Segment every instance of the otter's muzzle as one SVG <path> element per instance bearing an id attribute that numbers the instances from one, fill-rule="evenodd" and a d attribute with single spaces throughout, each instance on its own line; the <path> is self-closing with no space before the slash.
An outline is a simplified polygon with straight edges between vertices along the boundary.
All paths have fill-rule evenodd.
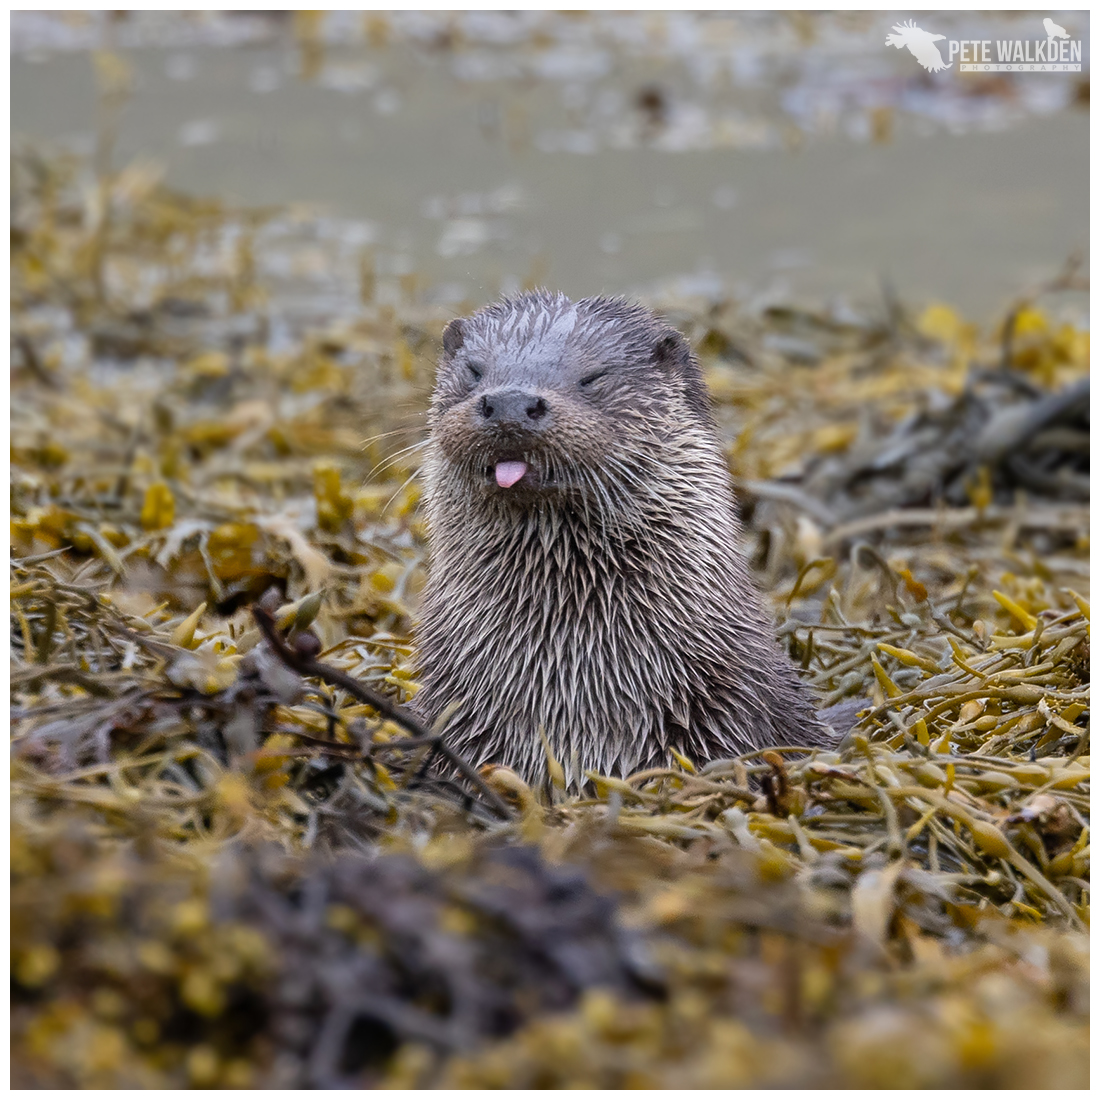
<path id="1" fill-rule="evenodd" d="M 547 401 L 537 394 L 517 389 L 501 389 L 483 395 L 477 403 L 475 414 L 480 424 L 495 441 L 495 448 L 505 452 L 497 455 L 492 472 L 499 488 L 508 489 L 527 478 L 529 473 L 528 463 L 511 453 L 518 449 L 526 450 L 534 444 L 537 437 L 549 426 L 552 419 Z"/>

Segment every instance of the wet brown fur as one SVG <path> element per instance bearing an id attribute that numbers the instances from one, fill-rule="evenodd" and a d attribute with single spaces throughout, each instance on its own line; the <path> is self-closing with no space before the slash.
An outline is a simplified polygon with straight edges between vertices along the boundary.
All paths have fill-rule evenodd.
<path id="1" fill-rule="evenodd" d="M 433 556 L 418 637 L 422 684 L 413 705 L 430 722 L 443 715 L 450 744 L 475 762 L 506 763 L 534 782 L 547 773 L 541 731 L 575 783 L 587 768 L 618 775 L 670 761 L 670 747 L 699 762 L 771 744 L 821 743 L 829 738 L 791 664 L 779 650 L 742 556 L 734 498 L 700 370 L 684 338 L 644 308 L 622 299 L 588 298 L 577 302 L 541 291 L 506 299 L 448 327 L 431 409 L 426 502 Z M 482 398 L 516 390 L 541 401 L 546 415 L 537 423 L 486 423 Z M 531 472 L 520 484 L 503 490 L 492 477 L 495 462 L 525 460 Z"/>

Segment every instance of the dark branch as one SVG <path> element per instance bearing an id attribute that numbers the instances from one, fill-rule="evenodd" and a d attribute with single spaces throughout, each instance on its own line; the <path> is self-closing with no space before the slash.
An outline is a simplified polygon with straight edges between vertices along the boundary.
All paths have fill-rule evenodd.
<path id="1" fill-rule="evenodd" d="M 441 735 L 432 732 L 404 707 L 338 669 L 319 661 L 314 657 L 290 646 L 282 636 L 271 613 L 257 604 L 250 608 L 257 625 L 275 654 L 286 666 L 303 676 L 317 678 L 343 690 L 359 701 L 372 707 L 381 715 L 413 735 L 410 739 L 392 741 L 377 747 L 389 750 L 405 750 L 430 745 L 431 755 L 440 755 L 459 771 L 503 819 L 510 820 L 513 815 L 504 802 L 484 781 L 474 767 L 447 746 Z"/>

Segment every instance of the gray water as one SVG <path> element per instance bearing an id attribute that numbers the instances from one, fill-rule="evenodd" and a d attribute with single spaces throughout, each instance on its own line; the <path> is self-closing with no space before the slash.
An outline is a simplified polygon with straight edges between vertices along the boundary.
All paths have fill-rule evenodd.
<path id="1" fill-rule="evenodd" d="M 868 41 L 834 63 L 854 69 L 837 100 L 828 49 L 812 66 L 793 48 L 801 68 L 779 79 L 691 81 L 684 66 L 605 49 L 603 68 L 578 46 L 571 55 L 574 70 L 547 76 L 502 67 L 521 47 L 431 49 L 395 32 L 383 45 L 332 39 L 321 44 L 319 66 L 302 78 L 303 55 L 288 26 L 276 21 L 236 46 L 224 33 L 174 40 L 113 42 L 134 73 L 113 156 L 117 166 L 140 156 L 162 162 L 170 186 L 253 205 L 303 202 L 320 206 L 370 249 L 380 274 L 415 273 L 421 294 L 443 301 L 484 301 L 529 279 L 576 295 L 636 290 L 672 281 L 689 290 L 872 301 L 884 276 L 908 302 L 948 301 L 977 320 L 990 320 L 1020 290 L 1055 273 L 1074 249 L 1088 255 L 1089 125 L 1087 108 L 1071 105 L 1082 78 L 1020 74 L 1013 86 L 990 85 L 979 113 L 953 84 L 937 89 L 909 57 L 884 49 L 872 14 L 854 30 Z M 45 48 L 25 38 L 10 71 L 13 135 L 88 151 L 95 143 L 97 93 L 91 54 L 80 42 Z M 860 70 L 864 54 L 890 69 L 892 83 Z M 720 143 L 698 127 L 703 116 L 726 127 Z M 885 131 L 870 141 L 866 121 L 877 117 Z"/>

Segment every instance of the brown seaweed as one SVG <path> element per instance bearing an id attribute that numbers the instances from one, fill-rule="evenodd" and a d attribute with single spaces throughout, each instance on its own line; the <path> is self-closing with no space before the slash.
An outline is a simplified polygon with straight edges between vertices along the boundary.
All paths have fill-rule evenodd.
<path id="1" fill-rule="evenodd" d="M 630 777 L 592 775 L 585 791 L 531 790 L 503 766 L 475 773 L 401 707 L 417 688 L 411 629 L 425 564 L 425 534 L 416 509 L 420 421 L 446 311 L 410 299 L 333 311 L 326 289 L 262 274 L 265 248 L 316 247 L 300 221 L 175 196 L 140 166 L 101 176 L 106 219 L 80 198 L 86 166 L 23 150 L 13 163 L 12 602 L 13 1080 L 27 1087 L 284 1087 L 380 1084 L 396 1087 L 1079 1087 L 1087 1078 L 1087 928 L 1089 904 L 1088 334 L 1032 298 L 1012 305 L 1010 331 L 980 332 L 942 305 L 912 317 L 897 303 L 865 322 L 798 308 L 753 313 L 732 302 L 653 301 L 690 335 L 704 362 L 742 501 L 748 547 L 790 653 L 826 705 L 851 700 L 864 716 L 837 751 L 808 753 L 791 744 L 725 761 L 682 760 Z"/>

